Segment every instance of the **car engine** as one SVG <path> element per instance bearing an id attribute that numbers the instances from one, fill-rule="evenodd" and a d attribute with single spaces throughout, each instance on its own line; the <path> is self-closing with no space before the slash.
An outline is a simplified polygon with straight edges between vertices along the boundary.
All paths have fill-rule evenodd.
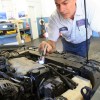
<path id="1" fill-rule="evenodd" d="M 89 60 L 89 62 L 86 62 L 86 59 L 69 53 L 63 53 L 55 52 L 55 53 L 45 57 L 45 63 L 43 64 L 39 64 L 38 61 L 40 55 L 36 47 L 20 46 L 22 47 L 16 48 L 10 47 L 10 49 L 6 48 L 7 49 L 2 48 L 0 54 L 0 98 L 3 100 L 91 100 L 92 97 L 95 92 L 99 86 L 100 82 L 100 62 L 92 60 Z"/>

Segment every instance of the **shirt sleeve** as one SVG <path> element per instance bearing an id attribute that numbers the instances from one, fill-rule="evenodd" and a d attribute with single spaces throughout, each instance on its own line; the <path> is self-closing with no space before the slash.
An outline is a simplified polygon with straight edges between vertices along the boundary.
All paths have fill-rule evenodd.
<path id="1" fill-rule="evenodd" d="M 56 18 L 55 16 L 51 16 L 49 20 L 48 29 L 48 39 L 56 42 L 59 37 L 59 29 L 57 25 Z"/>

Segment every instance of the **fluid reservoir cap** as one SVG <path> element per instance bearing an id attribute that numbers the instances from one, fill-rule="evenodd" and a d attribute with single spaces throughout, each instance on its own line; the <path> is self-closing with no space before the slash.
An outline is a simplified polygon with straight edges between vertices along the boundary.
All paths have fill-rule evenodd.
<path id="1" fill-rule="evenodd" d="M 40 74 L 40 70 L 36 69 L 35 69 L 31 71 L 32 75 L 34 75 L 35 76 Z"/>

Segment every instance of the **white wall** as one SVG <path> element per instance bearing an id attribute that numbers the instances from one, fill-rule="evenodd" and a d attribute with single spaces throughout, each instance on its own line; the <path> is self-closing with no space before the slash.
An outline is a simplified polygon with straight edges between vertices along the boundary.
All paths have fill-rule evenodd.
<path id="1" fill-rule="evenodd" d="M 56 9 L 55 5 L 54 0 L 41 0 L 42 13 L 42 17 L 49 17 L 54 10 Z"/>
<path id="2" fill-rule="evenodd" d="M 14 6 L 12 0 L 0 0 L 0 12 L 6 12 L 7 14 L 7 19 L 9 16 L 9 14 L 12 14 L 10 15 L 15 16 L 14 10 Z M 13 15 L 12 13 L 13 11 Z"/>
<path id="3" fill-rule="evenodd" d="M 41 4 L 40 0 L 27 0 L 28 12 L 28 16 L 31 20 L 32 36 L 32 38 L 35 39 L 39 37 L 38 34 L 37 21 L 37 17 L 41 17 Z"/>

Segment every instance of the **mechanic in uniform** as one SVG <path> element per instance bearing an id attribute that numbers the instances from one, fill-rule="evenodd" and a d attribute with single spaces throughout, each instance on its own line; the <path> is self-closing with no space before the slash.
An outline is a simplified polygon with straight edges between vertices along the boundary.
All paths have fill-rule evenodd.
<path id="1" fill-rule="evenodd" d="M 47 53 L 51 53 L 55 51 L 56 47 L 56 42 L 60 35 L 62 36 L 63 51 L 65 52 L 69 52 L 74 54 L 79 55 L 83 57 L 86 57 L 86 49 L 89 50 L 90 40 L 91 35 L 92 37 L 92 31 L 100 32 L 100 13 L 99 4 L 99 0 L 86 0 L 86 4 L 87 18 L 87 31 L 88 33 L 87 38 L 88 38 L 87 42 L 86 41 L 86 37 L 85 20 L 85 15 L 84 4 L 84 0 L 54 0 L 57 9 L 54 11 L 50 17 L 48 27 L 48 41 L 42 41 L 39 46 L 39 50 L 43 51 L 46 44 L 47 46 Z M 85 45 L 88 43 L 88 46 Z"/>

